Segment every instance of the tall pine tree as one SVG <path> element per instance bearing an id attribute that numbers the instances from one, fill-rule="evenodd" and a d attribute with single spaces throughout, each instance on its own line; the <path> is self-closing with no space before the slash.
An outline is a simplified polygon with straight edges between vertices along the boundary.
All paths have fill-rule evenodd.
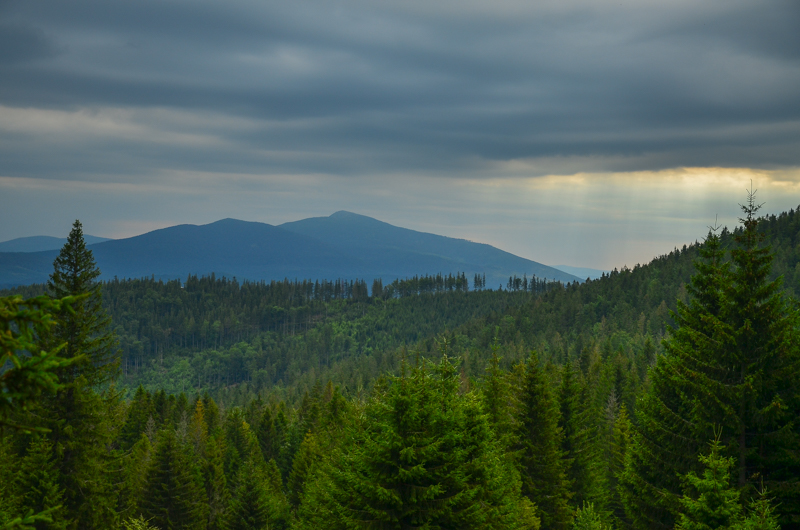
<path id="1" fill-rule="evenodd" d="M 76 362 L 59 372 L 61 387 L 54 397 L 43 402 L 39 415 L 43 419 L 42 426 L 51 430 L 48 437 L 52 445 L 64 495 L 64 506 L 72 528 L 107 528 L 117 523 L 117 496 L 113 485 L 112 474 L 120 465 L 112 450 L 112 442 L 116 438 L 114 417 L 120 396 L 108 385 L 116 375 L 119 362 L 116 338 L 110 327 L 110 319 L 103 309 L 100 286 L 97 280 L 100 274 L 90 250 L 86 248 L 81 223 L 76 220 L 66 242 L 54 263 L 54 271 L 47 285 L 50 295 L 57 298 L 68 296 L 82 297 L 73 307 L 75 311 L 64 311 L 59 314 L 50 339 L 53 345 L 65 344 L 60 354 Z"/>
<path id="2" fill-rule="evenodd" d="M 537 353 L 532 351 L 528 361 L 523 369 L 518 392 L 520 403 L 517 434 L 519 467 L 522 480 L 522 493 L 538 506 L 541 519 L 542 529 L 568 529 L 572 520 L 572 511 L 568 504 L 571 497 L 568 480 L 565 471 L 566 467 L 561 447 L 563 436 L 562 430 L 559 426 L 559 417 L 558 404 L 544 372 L 540 366 Z"/>
<path id="3" fill-rule="evenodd" d="M 680 503 L 681 485 L 678 477 L 701 472 L 697 458 L 706 440 L 714 438 L 715 424 L 722 428 L 722 443 L 727 449 L 726 457 L 736 457 L 736 485 L 746 494 L 762 481 L 777 495 L 783 524 L 800 524 L 800 492 L 796 478 L 800 473 L 796 451 L 798 444 L 797 416 L 800 411 L 798 375 L 799 369 L 797 315 L 782 293 L 780 280 L 768 281 L 772 259 L 770 248 L 761 246 L 755 198 L 752 192 L 743 208 L 742 228 L 736 232 L 736 248 L 732 250 L 730 263 L 725 261 L 720 238 L 712 231 L 700 250 L 701 258 L 688 290 L 692 300 L 687 304 L 679 302 L 675 319 L 678 325 L 664 343 L 665 352 L 650 372 L 650 386 L 637 411 L 637 423 L 622 483 L 627 513 L 637 528 L 671 528 L 684 508 Z"/>

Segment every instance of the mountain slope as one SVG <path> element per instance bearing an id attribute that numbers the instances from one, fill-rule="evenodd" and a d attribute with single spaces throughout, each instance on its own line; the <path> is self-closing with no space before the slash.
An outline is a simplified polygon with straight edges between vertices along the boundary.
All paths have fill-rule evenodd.
<path id="1" fill-rule="evenodd" d="M 90 246 L 104 279 L 154 277 L 161 279 L 185 279 L 190 274 L 235 277 L 240 280 L 281 280 L 286 278 L 334 279 L 338 278 L 371 280 L 380 277 L 386 281 L 417 275 L 461 272 L 486 274 L 487 286 L 504 285 L 510 275 L 532 274 L 562 281 L 575 281 L 575 277 L 486 245 L 403 229 L 363 216 L 341 212 L 328 218 L 318 218 L 280 226 L 228 219 L 205 225 L 179 225 L 154 231 L 131 238 L 105 241 Z M 52 271 L 52 263 L 59 251 L 0 253 L 0 287 L 44 282 Z"/>
<path id="2" fill-rule="evenodd" d="M 61 238 L 49 236 L 32 236 L 13 239 L 8 241 L 0 242 L 0 252 L 35 252 L 60 249 L 66 242 L 66 238 Z M 100 237 L 84 234 L 84 239 L 88 245 L 111 240 L 107 238 Z"/>
<path id="3" fill-rule="evenodd" d="M 492 287 L 499 282 L 504 285 L 510 275 L 535 275 L 540 278 L 569 282 L 577 280 L 576 276 L 536 262 L 519 257 L 486 244 L 479 243 L 401 228 L 369 217 L 340 210 L 328 217 L 317 217 L 283 224 L 278 226 L 294 233 L 316 238 L 357 255 L 367 263 L 371 270 L 378 271 L 376 275 L 386 278 L 402 277 L 415 274 L 431 274 L 461 271 L 471 275 L 477 273 L 487 275 L 487 287 Z"/>

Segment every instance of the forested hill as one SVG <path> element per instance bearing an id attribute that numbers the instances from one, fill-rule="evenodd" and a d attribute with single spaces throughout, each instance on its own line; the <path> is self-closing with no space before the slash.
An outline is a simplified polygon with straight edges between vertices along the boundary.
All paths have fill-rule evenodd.
<path id="1" fill-rule="evenodd" d="M 242 283 L 224 279 L 190 277 L 186 283 L 151 280 L 113 281 L 103 284 L 104 302 L 114 321 L 123 355 L 121 384 L 131 387 L 144 383 L 146 388 L 243 396 L 272 389 L 288 397 L 298 397 L 317 380 L 332 380 L 353 389 L 367 385 L 382 373 L 395 369 L 403 351 L 420 350 L 424 355 L 435 356 L 440 338 L 447 337 L 455 354 L 462 356 L 465 376 L 481 377 L 492 341 L 497 338 L 505 366 L 524 358 L 532 347 L 557 363 L 575 359 L 584 369 L 599 359 L 613 359 L 620 371 L 642 377 L 659 346 L 677 299 L 686 297 L 685 285 L 693 273 L 699 246 L 692 244 L 633 268 L 620 270 L 585 284 L 535 284 L 523 278 L 505 282 L 504 290 L 474 290 L 474 279 L 461 276 L 419 278 L 375 288 L 361 281 Z M 762 219 L 760 225 L 776 254 L 772 275 L 783 275 L 785 288 L 794 295 L 800 289 L 800 272 L 797 239 L 800 228 L 800 214 L 794 211 Z M 16 290 L 29 295 L 43 291 L 40 286 Z M 732 233 L 722 231 L 723 244 L 732 245 Z"/>
<path id="2" fill-rule="evenodd" d="M 530 275 L 564 282 L 580 280 L 575 276 L 487 245 L 404 229 L 367 217 L 345 212 L 339 212 L 329 217 L 310 219 L 277 227 L 269 224 L 226 219 L 206 225 L 181 225 L 153 231 L 136 237 L 103 242 L 90 246 L 104 279 L 153 277 L 165 280 L 184 279 L 189 275 L 227 277 L 253 281 L 304 278 L 333 280 L 337 278 L 373 280 L 378 277 L 387 283 L 397 278 L 464 272 L 471 276 L 477 273 L 485 275 L 489 285 L 504 284 L 509 275 Z M 40 252 L 0 252 L 0 287 L 45 282 L 52 269 L 52 264 L 58 250 Z"/>

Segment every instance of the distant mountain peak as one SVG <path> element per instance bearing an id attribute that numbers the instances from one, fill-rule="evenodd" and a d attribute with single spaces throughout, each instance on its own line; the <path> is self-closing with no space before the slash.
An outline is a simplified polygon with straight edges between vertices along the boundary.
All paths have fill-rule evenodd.
<path id="1" fill-rule="evenodd" d="M 344 210 L 339 210 L 328 217 L 333 219 L 340 218 L 360 218 L 374 220 L 376 220 L 372 218 L 364 215 L 351 212 Z"/>

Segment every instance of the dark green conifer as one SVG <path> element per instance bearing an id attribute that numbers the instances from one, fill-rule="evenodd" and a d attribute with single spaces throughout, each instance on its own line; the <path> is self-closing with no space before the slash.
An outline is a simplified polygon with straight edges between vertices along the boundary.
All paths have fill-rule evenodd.
<path id="1" fill-rule="evenodd" d="M 37 530 L 65 530 L 69 522 L 66 518 L 67 514 L 63 507 L 64 492 L 60 484 L 59 472 L 53 460 L 52 446 L 44 437 L 37 437 L 30 441 L 26 454 L 19 463 L 14 481 L 14 487 L 20 498 L 19 509 L 24 511 L 18 515 L 24 515 L 32 513 L 39 514 L 44 514 L 49 521 L 40 520 L 31 526 Z"/>
<path id="2" fill-rule="evenodd" d="M 518 451 L 518 463 L 522 480 L 522 493 L 538 506 L 543 529 L 568 529 L 572 520 L 572 511 L 568 504 L 570 499 L 569 483 L 566 476 L 564 459 L 561 448 L 563 433 L 559 425 L 558 403 L 553 396 L 551 388 L 539 363 L 537 353 L 532 351 L 528 361 L 523 370 L 518 393 L 520 404 L 517 435 Z"/>
<path id="3" fill-rule="evenodd" d="M 740 494 L 731 484 L 730 470 L 735 464 L 734 459 L 722 456 L 723 448 L 717 438 L 710 445 L 709 454 L 699 456 L 699 462 L 705 466 L 701 476 L 690 471 L 685 477 L 684 496 L 680 499 L 683 509 L 675 530 L 725 530 L 733 528 L 742 520 L 742 507 L 740 503 Z"/>
<path id="4" fill-rule="evenodd" d="M 364 423 L 349 432 L 349 438 L 327 463 L 315 468 L 299 511 L 302 528 L 345 528 L 368 527 L 379 529 L 402 528 L 538 528 L 532 505 L 519 497 L 519 479 L 512 466 L 505 463 L 476 395 L 459 396 L 459 373 L 444 355 L 441 364 L 433 369 L 425 364 L 411 370 L 411 375 L 394 379 L 376 395 L 364 412 Z"/>
<path id="5" fill-rule="evenodd" d="M 142 498 L 145 486 L 146 473 L 144 471 L 148 469 L 151 459 L 152 449 L 150 441 L 146 434 L 142 433 L 138 441 L 122 459 L 121 471 L 122 475 L 119 487 L 119 500 L 118 509 L 122 518 L 129 518 L 138 513 L 138 504 Z"/>
<path id="6" fill-rule="evenodd" d="M 127 416 L 121 430 L 120 437 L 120 445 L 125 450 L 129 449 L 138 442 L 141 436 L 145 431 L 148 420 L 153 414 L 152 406 L 149 393 L 140 385 L 137 389 L 128 407 Z"/>
<path id="7" fill-rule="evenodd" d="M 224 441 L 221 436 L 210 436 L 206 443 L 204 467 L 204 478 L 208 511 L 208 530 L 227 530 L 227 511 L 230 498 L 224 468 L 224 450 L 222 446 Z"/>
<path id="8" fill-rule="evenodd" d="M 193 529 L 201 529 L 206 527 L 206 505 L 201 482 L 194 471 L 188 452 L 188 447 L 180 442 L 172 428 L 161 431 L 147 472 L 145 486 L 140 506 L 144 516 L 154 526 L 162 530 Z"/>
<path id="9" fill-rule="evenodd" d="M 580 372 L 574 370 L 572 364 L 567 360 L 561 371 L 561 384 L 559 388 L 559 403 L 560 407 L 559 424 L 563 434 L 561 446 L 566 477 L 572 492 L 571 504 L 577 508 L 597 498 L 595 473 L 596 461 L 593 442 L 591 435 L 589 415 L 593 412 L 585 395 Z"/>
<path id="10" fill-rule="evenodd" d="M 263 473 L 259 472 L 258 466 L 251 459 L 239 469 L 238 485 L 228 511 L 228 530 L 263 530 L 268 528 L 270 512 L 269 493 L 263 478 Z"/>
<path id="11" fill-rule="evenodd" d="M 797 454 L 798 432 L 795 425 L 800 409 L 798 377 L 800 362 L 796 312 L 781 293 L 780 280 L 768 281 L 772 256 L 769 248 L 759 246 L 763 236 L 758 233 L 754 195 L 750 194 L 744 210 L 743 226 L 736 236 L 737 248 L 731 252 L 731 263 L 725 263 L 720 238 L 712 231 L 701 249 L 701 259 L 688 291 L 692 298 L 687 305 L 679 301 L 675 319 L 678 325 L 664 343 L 665 352 L 650 372 L 650 386 L 637 411 L 638 428 L 633 438 L 628 465 L 622 482 L 627 513 L 636 527 L 649 529 L 670 528 L 683 509 L 679 501 L 681 489 L 678 477 L 701 472 L 696 459 L 706 440 L 714 438 L 715 425 L 719 425 L 727 455 L 736 458 L 735 480 L 738 488 L 755 488 L 762 480 L 779 498 L 779 511 L 786 523 L 800 518 L 796 479 L 800 471 Z"/>
<path id="12" fill-rule="evenodd" d="M 274 420 L 272 414 L 271 408 L 265 405 L 256 430 L 256 434 L 265 461 L 278 458 L 280 447 Z"/>
<path id="13" fill-rule="evenodd" d="M 118 392 L 107 386 L 116 375 L 119 362 L 116 337 L 110 327 L 110 319 L 103 309 L 97 268 L 90 250 L 86 248 L 80 222 L 76 221 L 63 248 L 54 263 L 54 269 L 47 286 L 51 295 L 58 298 L 66 296 L 83 296 L 73 310 L 60 313 L 49 340 L 54 344 L 63 344 L 62 356 L 79 361 L 59 372 L 62 386 L 54 397 L 43 402 L 39 416 L 45 419 L 42 426 L 52 431 L 47 435 L 52 445 L 64 495 L 64 505 L 72 528 L 107 528 L 117 524 L 117 497 L 111 476 L 119 465 L 111 449 L 113 440 L 117 437 L 115 419 L 119 398 Z"/>

